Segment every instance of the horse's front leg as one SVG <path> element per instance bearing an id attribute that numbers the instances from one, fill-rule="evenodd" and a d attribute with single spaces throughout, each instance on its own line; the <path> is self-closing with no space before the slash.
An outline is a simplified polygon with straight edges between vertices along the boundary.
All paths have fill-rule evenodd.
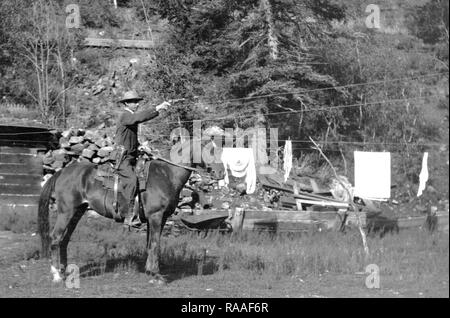
<path id="1" fill-rule="evenodd" d="M 147 250 L 146 273 L 151 276 L 150 284 L 151 283 L 160 285 L 166 283 L 165 279 L 163 277 L 160 273 L 159 263 L 160 251 L 160 242 L 163 220 L 164 211 L 160 211 L 151 215 L 148 219 L 147 224 Z"/>

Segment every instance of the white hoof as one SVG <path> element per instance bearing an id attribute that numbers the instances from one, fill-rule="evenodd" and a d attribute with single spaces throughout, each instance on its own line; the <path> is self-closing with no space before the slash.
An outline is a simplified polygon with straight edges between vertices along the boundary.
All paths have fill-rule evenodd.
<path id="1" fill-rule="evenodd" d="M 53 266 L 51 266 L 51 272 L 53 276 L 53 278 L 52 282 L 55 283 L 59 283 L 63 281 L 63 280 L 58 270 Z"/>
<path id="2" fill-rule="evenodd" d="M 61 283 L 62 282 L 62 278 L 60 277 L 54 277 L 52 281 L 54 283 Z"/>
<path id="3" fill-rule="evenodd" d="M 154 285 L 160 286 L 165 285 L 165 282 L 163 280 L 159 279 L 150 279 L 149 282 L 149 284 Z"/>

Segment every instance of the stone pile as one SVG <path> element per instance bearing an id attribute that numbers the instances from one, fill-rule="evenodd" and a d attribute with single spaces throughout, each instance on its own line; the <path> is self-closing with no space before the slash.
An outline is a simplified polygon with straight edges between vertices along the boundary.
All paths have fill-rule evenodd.
<path id="1" fill-rule="evenodd" d="M 43 166 L 45 175 L 44 179 L 48 178 L 48 176 L 67 166 L 70 163 L 75 161 L 82 162 L 91 162 L 97 164 L 103 163 L 110 160 L 109 156 L 113 150 L 113 139 L 104 132 L 100 130 L 69 129 L 62 132 L 59 141 L 59 148 L 55 150 L 50 150 L 43 156 Z"/>

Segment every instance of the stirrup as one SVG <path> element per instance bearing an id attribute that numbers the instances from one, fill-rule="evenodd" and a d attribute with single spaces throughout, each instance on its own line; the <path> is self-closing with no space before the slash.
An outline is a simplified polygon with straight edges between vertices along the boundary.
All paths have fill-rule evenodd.
<path id="1" fill-rule="evenodd" d="M 124 226 L 127 226 L 131 228 L 140 229 L 144 224 L 140 219 L 138 216 L 134 215 L 130 216 L 132 217 L 126 219 L 124 222 Z"/>
<path id="2" fill-rule="evenodd" d="M 121 214 L 116 214 L 113 219 L 118 223 L 124 223 L 126 218 L 120 215 Z"/>

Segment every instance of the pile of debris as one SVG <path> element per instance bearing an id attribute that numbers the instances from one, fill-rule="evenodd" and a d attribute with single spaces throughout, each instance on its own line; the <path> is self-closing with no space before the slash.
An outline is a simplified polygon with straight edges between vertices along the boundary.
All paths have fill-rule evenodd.
<path id="1" fill-rule="evenodd" d="M 185 188 L 181 193 L 180 208 L 181 212 L 190 212 L 194 213 L 203 210 L 208 210 L 212 211 L 233 209 L 239 207 L 249 210 L 267 211 L 280 210 L 326 211 L 341 210 L 345 210 L 349 208 L 347 195 L 343 195 L 344 191 L 336 187 L 332 188 L 320 183 L 320 181 L 316 179 L 308 177 L 299 177 L 295 176 L 290 178 L 285 183 L 281 174 L 267 175 L 258 175 L 257 189 L 254 193 L 250 195 L 245 192 L 246 186 L 244 181 L 240 178 L 230 177 L 230 184 L 226 187 L 220 185 L 220 180 L 215 180 L 206 175 L 193 174 Z"/>
<path id="2" fill-rule="evenodd" d="M 59 148 L 55 150 L 50 150 L 43 156 L 44 180 L 46 179 L 54 173 L 75 161 L 80 162 L 91 162 L 96 164 L 100 164 L 109 161 L 109 156 L 114 149 L 113 144 L 113 139 L 100 130 L 69 129 L 61 133 L 59 140 Z"/>
<path id="3" fill-rule="evenodd" d="M 242 225 L 244 229 L 258 230 L 293 231 L 302 231 L 306 228 L 327 223 L 326 228 L 334 227 L 335 221 L 339 219 L 338 214 L 344 214 L 350 211 L 347 197 L 340 192 L 338 187 L 330 187 L 323 183 L 318 178 L 291 176 L 285 183 L 282 171 L 278 174 L 264 175 L 258 175 L 256 190 L 253 194 L 247 194 L 245 180 L 230 176 L 228 186 L 223 186 L 223 180 L 216 180 L 205 174 L 193 174 L 181 193 L 178 207 L 171 221 L 171 229 L 180 231 L 180 223 L 192 230 L 207 230 L 211 229 L 228 230 L 224 225 L 233 220 L 228 217 L 234 216 L 235 211 L 240 210 L 245 211 L 245 220 Z M 347 224 L 356 224 L 357 218 L 356 213 L 350 213 Z M 373 211 L 375 207 L 365 205 L 361 202 L 360 211 Z"/>

